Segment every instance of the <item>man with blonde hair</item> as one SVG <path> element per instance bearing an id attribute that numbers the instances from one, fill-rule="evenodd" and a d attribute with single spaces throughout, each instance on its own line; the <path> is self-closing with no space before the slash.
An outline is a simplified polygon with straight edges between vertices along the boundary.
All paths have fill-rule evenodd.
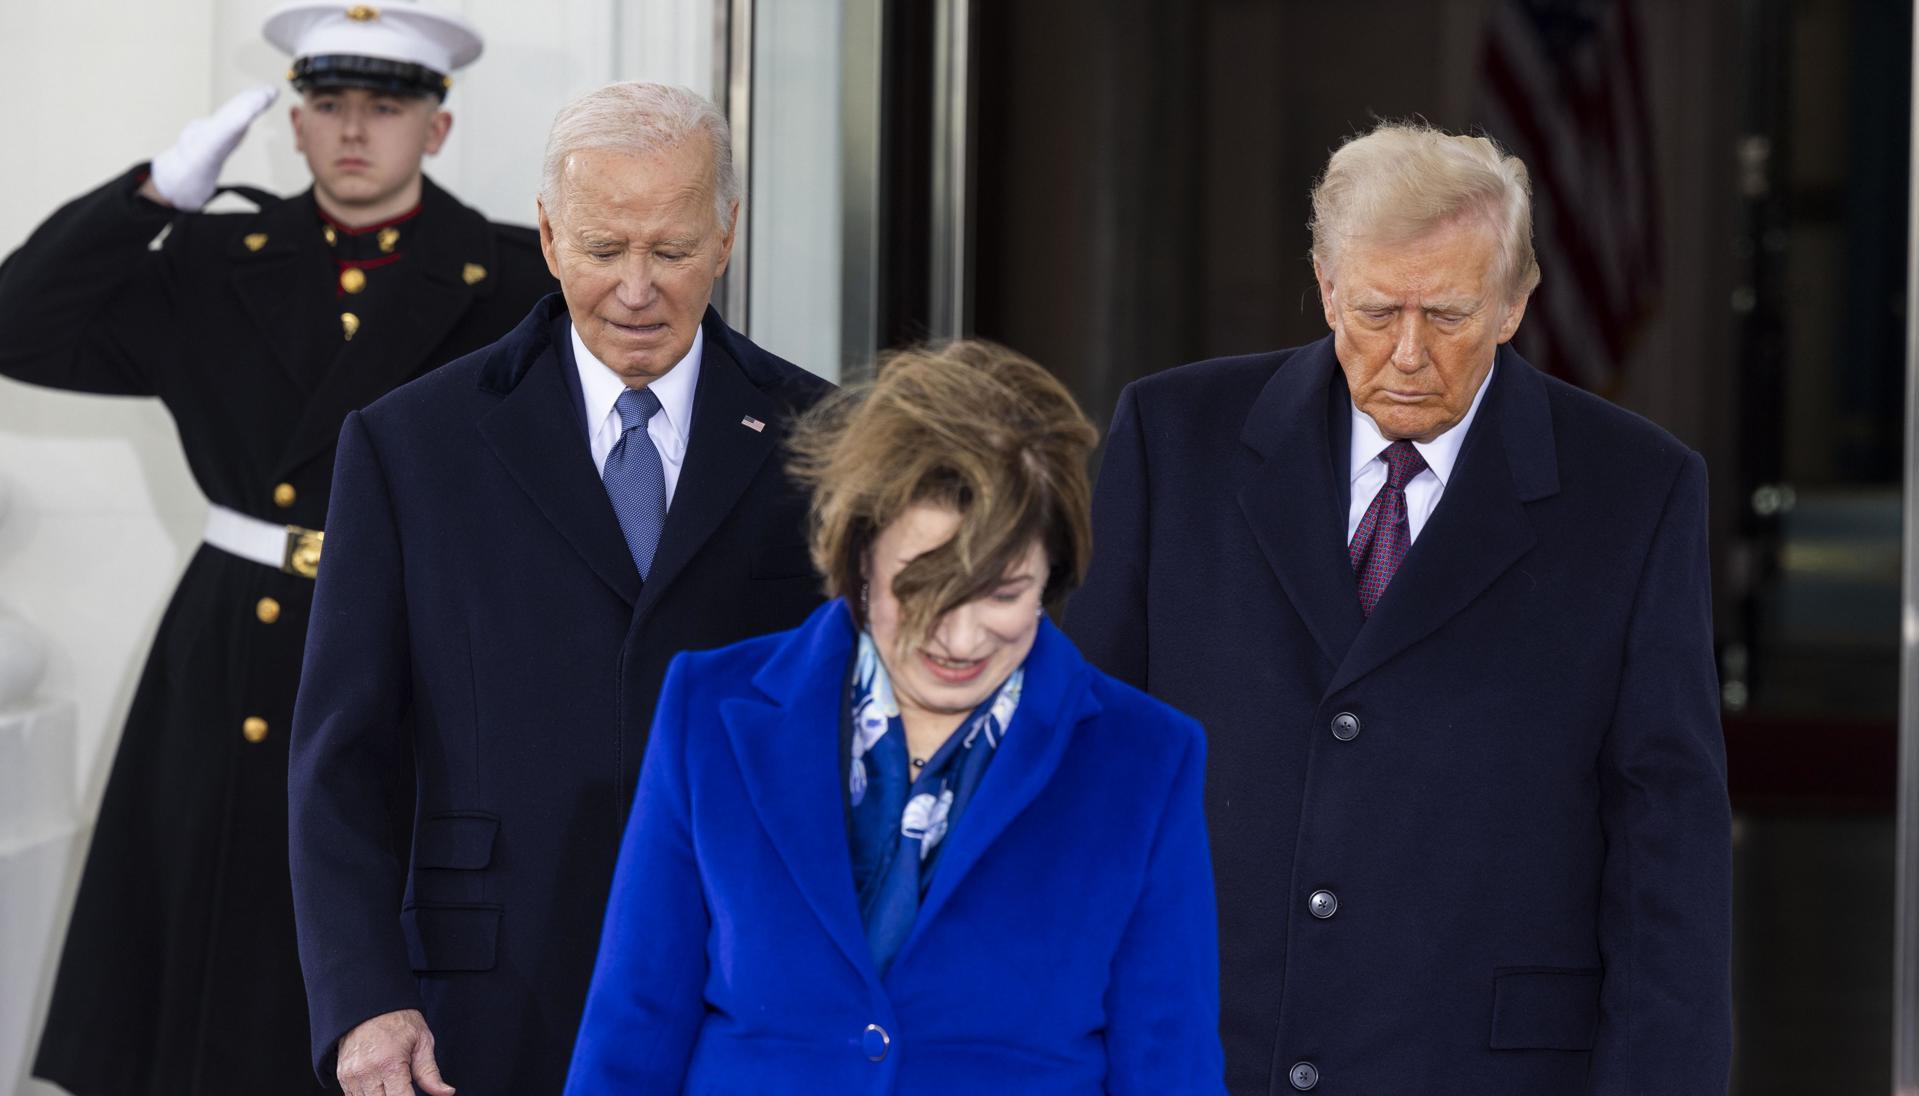
<path id="1" fill-rule="evenodd" d="M 722 322 L 708 301 L 730 255 L 740 200 L 725 120 L 709 102 L 683 89 L 630 82 L 593 91 L 561 110 L 549 137 L 539 202 L 541 250 L 561 286 L 506 337 L 345 418 L 326 545 L 292 735 L 289 808 L 294 901 L 316 1070 L 352 1096 L 448 1095 L 454 1082 L 486 1094 L 559 1092 L 584 1001 L 616 853 L 666 663 L 679 650 L 717 646 L 798 624 L 821 599 L 805 541 L 804 504 L 775 452 L 791 420 L 828 390 L 825 382 L 761 350 Z"/>
<path id="2" fill-rule="evenodd" d="M 1729 818 L 1712 646 L 1704 462 L 1655 425 L 1537 372 L 1508 346 L 1537 282 L 1526 168 L 1485 139 L 1387 123 L 1336 150 L 1313 194 L 1313 263 L 1330 337 L 1302 348 L 1187 365 L 1132 384 L 1119 400 L 1096 496 L 1094 566 L 1069 610 L 1068 629 L 1093 662 L 1201 719 L 1209 733 L 1208 809 L 1221 919 L 1222 1032 L 1233 1093 L 1703 1094 L 1726 1091 L 1729 1054 Z"/>

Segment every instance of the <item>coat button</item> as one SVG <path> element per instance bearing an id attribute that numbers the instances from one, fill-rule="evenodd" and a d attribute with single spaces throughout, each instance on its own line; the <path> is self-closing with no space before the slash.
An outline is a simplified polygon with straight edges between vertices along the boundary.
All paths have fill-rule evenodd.
<path id="1" fill-rule="evenodd" d="M 862 1049 L 871 1062 L 880 1062 L 886 1057 L 890 1043 L 890 1037 L 884 1028 L 876 1024 L 868 1024 L 864 1031 L 862 1039 Z"/>
<path id="2" fill-rule="evenodd" d="M 277 622 L 281 614 L 281 605 L 277 600 L 271 597 L 261 597 L 256 604 L 256 617 L 261 623 L 270 624 Z"/>
<path id="3" fill-rule="evenodd" d="M 1322 920 L 1332 917 L 1336 912 L 1339 904 L 1336 895 L 1327 890 L 1321 889 L 1312 893 L 1309 899 L 1309 909 L 1314 917 Z"/>
<path id="4" fill-rule="evenodd" d="M 264 740 L 268 734 L 268 723 L 262 718 L 256 716 L 246 718 L 243 723 L 243 736 L 249 743 L 258 743 Z"/>
<path id="5" fill-rule="evenodd" d="M 282 482 L 274 487 L 272 496 L 274 504 L 281 508 L 289 508 L 293 506 L 297 496 L 296 490 L 291 484 Z"/>
<path id="6" fill-rule="evenodd" d="M 1360 734 L 1361 724 L 1358 718 L 1350 712 L 1341 712 L 1334 717 L 1331 723 L 1331 729 L 1335 738 L 1344 742 L 1352 741 Z"/>
<path id="7" fill-rule="evenodd" d="M 1303 1061 L 1295 1064 L 1288 1073 L 1289 1081 L 1296 1090 L 1307 1091 L 1315 1088 L 1320 1078 L 1319 1071 L 1312 1062 Z"/>

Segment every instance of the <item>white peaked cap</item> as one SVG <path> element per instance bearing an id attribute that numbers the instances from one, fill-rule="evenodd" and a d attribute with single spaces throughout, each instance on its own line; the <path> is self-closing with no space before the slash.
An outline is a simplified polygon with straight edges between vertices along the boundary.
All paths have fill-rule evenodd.
<path id="1" fill-rule="evenodd" d="M 337 55 L 368 57 L 419 65 L 445 76 L 475 61 L 483 50 L 483 40 L 476 28 L 462 17 L 406 0 L 384 0 L 378 3 L 344 3 L 337 0 L 297 0 L 272 11 L 264 24 L 263 35 L 271 44 L 295 58 Z"/>

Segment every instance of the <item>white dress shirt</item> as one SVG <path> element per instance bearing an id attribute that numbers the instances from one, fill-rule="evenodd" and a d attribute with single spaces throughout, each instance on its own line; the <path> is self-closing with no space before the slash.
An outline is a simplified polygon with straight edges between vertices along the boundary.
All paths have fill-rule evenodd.
<path id="1" fill-rule="evenodd" d="M 1414 448 L 1424 459 L 1428 467 L 1409 479 L 1404 488 L 1410 537 L 1415 542 L 1443 494 L 1469 430 L 1492 379 L 1493 369 L 1489 370 L 1462 420 L 1429 442 L 1413 442 Z M 1388 468 L 1381 455 L 1389 444 L 1372 418 L 1353 404 L 1350 455 L 1351 489 L 1347 537 L 1349 546 L 1369 506 L 1388 478 Z"/>
<path id="2" fill-rule="evenodd" d="M 662 407 L 649 421 L 646 429 L 662 461 L 666 506 L 670 509 L 690 438 L 692 407 L 703 355 L 703 330 L 698 330 L 686 356 L 648 386 Z M 603 478 L 607 458 L 624 430 L 615 402 L 626 388 L 625 382 L 588 350 L 576 329 L 569 324 L 573 351 L 581 383 L 587 436 L 594 465 Z"/>

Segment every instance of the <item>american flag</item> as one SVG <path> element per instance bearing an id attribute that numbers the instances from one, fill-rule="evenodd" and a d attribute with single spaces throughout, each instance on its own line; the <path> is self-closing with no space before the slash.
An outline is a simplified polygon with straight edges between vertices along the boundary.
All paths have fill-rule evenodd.
<path id="1" fill-rule="evenodd" d="M 1475 109 L 1484 132 L 1527 163 L 1534 191 L 1535 247 L 1543 276 L 1516 341 L 1527 358 L 1544 370 L 1595 391 L 1609 393 L 1659 297 L 1661 273 L 1658 203 L 1639 25 L 1632 0 L 1499 0 L 1486 24 Z"/>

